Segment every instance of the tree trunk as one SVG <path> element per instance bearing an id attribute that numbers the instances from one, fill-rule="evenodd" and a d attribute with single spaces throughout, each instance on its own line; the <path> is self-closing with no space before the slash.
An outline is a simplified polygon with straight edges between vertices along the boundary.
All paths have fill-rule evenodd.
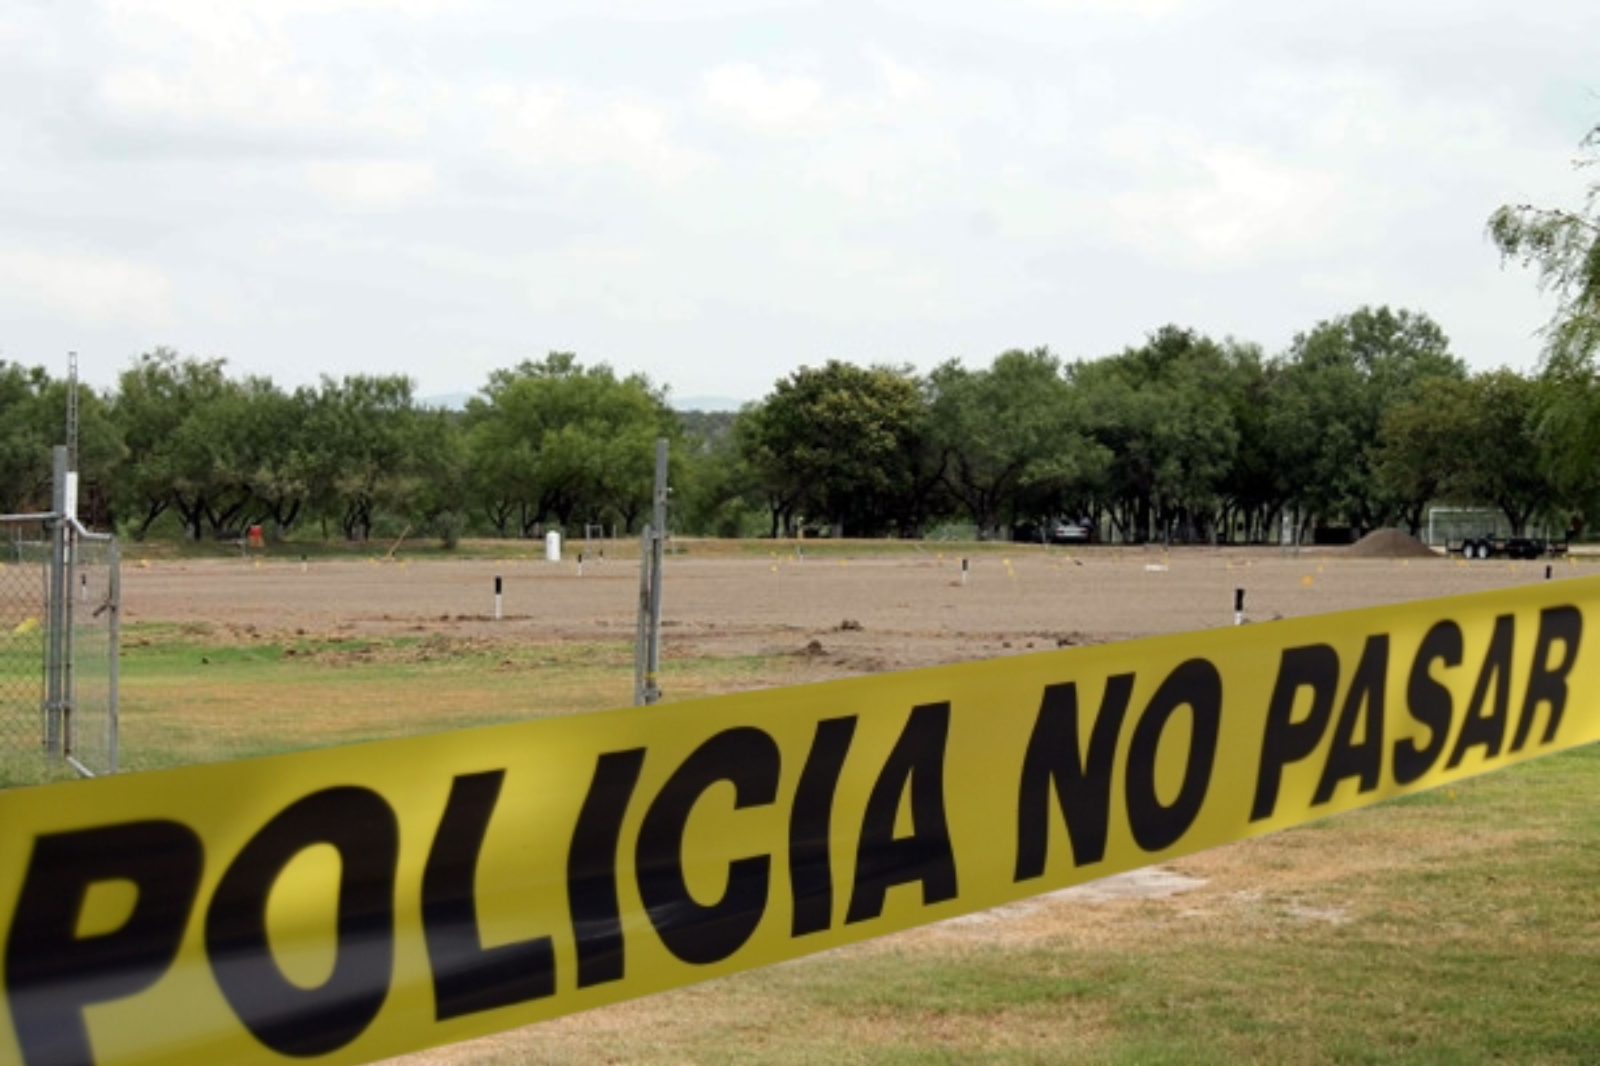
<path id="1" fill-rule="evenodd" d="M 169 501 L 165 500 L 149 501 L 145 514 L 134 535 L 136 540 L 143 540 L 147 534 L 150 527 L 169 507 Z"/>

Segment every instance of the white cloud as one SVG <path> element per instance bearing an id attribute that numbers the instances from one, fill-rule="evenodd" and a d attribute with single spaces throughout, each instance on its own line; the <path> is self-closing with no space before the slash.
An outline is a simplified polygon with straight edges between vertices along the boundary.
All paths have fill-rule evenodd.
<path id="1" fill-rule="evenodd" d="M 428 87 L 406 90 L 393 76 L 359 59 L 338 66 L 315 60 L 309 49 L 319 44 L 319 21 L 343 10 L 380 7 L 375 2 L 280 0 L 268 4 L 192 2 L 188 0 L 105 0 L 104 27 L 112 51 L 97 85 L 97 101 L 111 119 L 162 130 L 225 131 L 234 138 L 268 134 L 330 138 L 343 136 L 416 138 L 426 129 Z M 380 9 L 388 14 L 425 13 L 443 5 L 416 1 Z"/>
<path id="2" fill-rule="evenodd" d="M 210 64 L 174 74 L 155 66 L 122 67 L 108 72 L 100 84 L 100 102 L 113 114 L 181 126 L 210 123 L 226 124 L 237 129 L 320 129 L 340 123 L 326 86 L 315 77 L 291 73 L 268 65 Z"/>
<path id="3" fill-rule="evenodd" d="M 483 88 L 477 95 L 488 128 L 483 143 L 492 152 L 528 169 L 553 171 L 565 167 L 615 166 L 657 184 L 676 185 L 704 167 L 709 160 L 676 141 L 672 116 L 667 111 L 631 95 L 619 94 L 596 97 L 563 86 L 497 84 Z"/>
<path id="4" fill-rule="evenodd" d="M 801 76 L 773 76 L 753 63 L 739 62 L 718 66 L 702 76 L 702 95 L 713 111 L 764 131 L 780 133 L 795 132 L 820 116 L 827 95 L 820 82 Z"/>
<path id="5" fill-rule="evenodd" d="M 319 73 L 258 58 L 246 60 L 203 60 L 185 69 L 171 70 L 156 64 L 119 66 L 105 73 L 98 87 L 98 102 L 107 117 L 151 130 L 225 136 L 235 140 L 273 136 L 334 145 L 417 139 L 425 130 L 427 111 L 411 100 L 396 99 L 392 86 L 378 80 L 356 89 L 335 85 Z"/>
<path id="6" fill-rule="evenodd" d="M 881 50 L 873 49 L 871 53 L 880 79 L 884 86 L 890 99 L 897 102 L 910 102 L 926 98 L 933 90 L 932 82 L 915 68 L 902 63 Z"/>
<path id="7" fill-rule="evenodd" d="M 28 309 L 28 314 L 51 314 L 93 325 L 120 324 L 148 327 L 171 323 L 170 303 L 171 283 L 163 272 L 133 260 L 87 251 L 44 251 L 32 248 L 0 246 L 0 288 L 6 292 L 6 304 Z"/>
<path id="8" fill-rule="evenodd" d="M 114 30 L 130 44 L 139 45 L 176 34 L 196 46 L 228 50 L 245 50 L 286 41 L 288 25 L 297 20 L 360 12 L 380 16 L 397 16 L 413 20 L 424 19 L 466 6 L 458 0 L 260 0 L 234 0 L 225 4 L 207 0 L 101 0 L 98 6 Z"/>
<path id="9" fill-rule="evenodd" d="M 1115 100 L 1118 80 L 1113 70 L 1108 64 L 1097 62 L 1087 62 L 1078 66 L 1075 76 L 1075 91 L 1083 98 L 1105 106 Z"/>
<path id="10" fill-rule="evenodd" d="M 163 50 L 177 45 L 197 50 L 243 54 L 269 48 L 279 51 L 285 42 L 280 31 L 281 20 L 274 18 L 272 8 L 242 4 L 220 4 L 179 0 L 103 0 L 100 7 L 106 28 L 119 47 L 136 51 Z"/>
<path id="11" fill-rule="evenodd" d="M 863 209 L 897 214 L 939 202 L 971 169 L 983 169 L 987 161 L 960 157 L 963 129 L 974 114 L 996 102 L 996 94 L 968 79 L 935 79 L 919 60 L 907 60 L 870 41 L 850 50 L 839 74 L 839 88 L 828 87 L 816 78 L 781 73 L 749 63 L 724 64 L 701 77 L 701 99 L 710 118 L 750 136 L 727 150 L 728 165 L 764 187 L 744 191 L 763 200 L 784 200 L 785 216 Z M 790 192 L 781 194 L 765 187 L 769 184 L 787 186 Z"/>
<path id="12" fill-rule="evenodd" d="M 1199 7 L 1193 0 L 1024 0 L 1025 5 L 1053 12 L 1075 15 L 1108 16 L 1119 18 L 1129 18 L 1147 22 L 1166 20 Z"/>
<path id="13" fill-rule="evenodd" d="M 301 169 L 307 184 L 318 194 L 340 206 L 371 210 L 392 210 L 426 197 L 438 188 L 438 174 L 432 162 L 411 160 L 361 160 L 308 163 Z"/>
<path id="14" fill-rule="evenodd" d="M 1226 143 L 1202 143 L 1190 133 L 1156 124 L 1140 124 L 1114 130 L 1103 139 L 1106 152 L 1132 164 L 1144 183 L 1109 197 L 1108 239 L 1133 242 L 1151 255 L 1192 266 L 1236 266 L 1266 258 L 1306 253 L 1323 245 L 1348 220 L 1340 218 L 1335 205 L 1347 191 L 1336 173 L 1277 158 L 1260 148 Z"/>
<path id="15" fill-rule="evenodd" d="M 480 102 L 499 114 L 500 121 L 523 131 L 539 132 L 555 119 L 565 103 L 566 93 L 561 87 L 538 85 L 516 85 L 499 83 L 489 85 L 480 90 L 478 96 Z"/>

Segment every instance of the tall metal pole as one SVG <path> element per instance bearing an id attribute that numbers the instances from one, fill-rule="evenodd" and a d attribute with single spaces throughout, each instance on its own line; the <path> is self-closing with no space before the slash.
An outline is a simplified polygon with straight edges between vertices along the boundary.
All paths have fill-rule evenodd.
<path id="1" fill-rule="evenodd" d="M 652 527 L 646 523 L 640 542 L 640 587 L 635 640 L 635 672 L 634 705 L 643 706 L 650 702 L 647 696 L 647 690 L 649 627 L 652 581 L 651 570 L 652 550 Z"/>
<path id="2" fill-rule="evenodd" d="M 659 699 L 660 636 L 662 617 L 662 602 L 664 546 L 668 531 L 667 521 L 668 475 L 668 441 L 659 438 L 656 445 L 653 520 L 654 534 L 652 548 L 652 581 L 650 611 L 650 628 L 647 663 L 648 703 L 656 703 Z"/>
<path id="3" fill-rule="evenodd" d="M 108 749 L 107 770 L 115 774 L 119 768 L 120 722 L 119 688 L 120 608 L 121 602 L 120 579 L 120 553 L 115 538 L 107 541 L 109 578 L 105 610 L 109 611 L 108 623 L 109 672 L 107 741 Z"/>
<path id="4" fill-rule="evenodd" d="M 50 758 L 60 758 L 64 753 L 64 712 L 67 701 L 67 674 L 70 580 L 68 557 L 71 543 L 68 526 L 68 447 L 59 444 L 52 449 L 52 505 L 50 563 L 48 570 L 48 631 L 46 643 L 46 686 L 44 747 Z"/>
<path id="5" fill-rule="evenodd" d="M 76 351 L 68 351 L 68 383 L 66 401 L 66 444 L 68 451 L 68 470 L 75 473 L 78 469 L 79 404 L 78 397 L 78 356 Z"/>
<path id="6" fill-rule="evenodd" d="M 658 702 L 660 695 L 659 681 L 663 546 L 667 529 L 668 471 L 668 441 L 659 438 L 656 443 L 652 523 L 646 527 L 642 543 L 641 574 L 641 596 L 636 658 L 635 705 L 647 705 Z"/>

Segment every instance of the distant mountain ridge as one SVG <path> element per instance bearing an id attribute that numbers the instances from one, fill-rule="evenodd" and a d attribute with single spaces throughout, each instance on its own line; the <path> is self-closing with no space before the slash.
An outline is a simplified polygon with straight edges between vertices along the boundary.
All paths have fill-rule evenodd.
<path id="1" fill-rule="evenodd" d="M 417 406 L 439 409 L 452 410 L 464 410 L 468 401 L 478 394 L 465 392 L 455 392 L 453 393 L 438 394 L 416 397 Z"/>
<path id="2" fill-rule="evenodd" d="M 673 409 L 680 411 L 737 412 L 745 402 L 730 397 L 712 396 L 669 397 L 669 402 Z M 464 410 L 468 401 L 478 394 L 470 392 L 452 392 L 419 397 L 415 400 L 419 406 L 449 410 Z"/>
<path id="3" fill-rule="evenodd" d="M 735 412 L 742 408 L 747 401 L 721 396 L 697 396 L 695 397 L 669 397 L 669 403 L 675 409 L 681 411 Z"/>

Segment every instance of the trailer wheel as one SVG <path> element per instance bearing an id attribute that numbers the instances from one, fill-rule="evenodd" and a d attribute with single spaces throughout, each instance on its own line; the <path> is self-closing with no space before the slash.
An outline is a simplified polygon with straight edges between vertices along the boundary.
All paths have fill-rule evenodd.
<path id="1" fill-rule="evenodd" d="M 1485 560 L 1489 558 L 1489 546 L 1487 542 L 1477 541 L 1467 543 L 1467 557 Z"/>

